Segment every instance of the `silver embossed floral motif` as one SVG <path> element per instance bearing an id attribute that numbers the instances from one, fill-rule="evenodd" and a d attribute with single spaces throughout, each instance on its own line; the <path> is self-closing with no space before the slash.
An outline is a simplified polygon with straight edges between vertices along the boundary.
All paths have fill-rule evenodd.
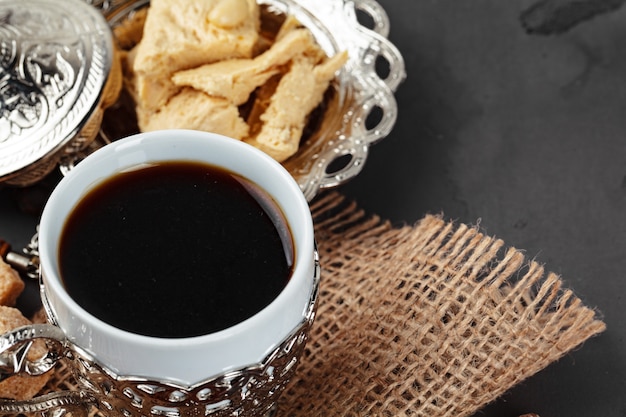
<path id="1" fill-rule="evenodd" d="M 20 170 L 33 164 L 44 163 L 72 139 L 87 121 L 98 102 L 111 65 L 112 47 L 110 31 L 101 15 L 80 1 L 71 1 L 32 0 L 27 2 L 0 0 L 0 181 L 17 176 Z"/>
<path id="2" fill-rule="evenodd" d="M 54 117 L 57 112 L 67 106 L 65 102 L 73 99 L 69 94 L 75 84 L 78 73 L 82 67 L 80 55 L 84 55 L 79 37 L 75 35 L 68 37 L 67 33 L 72 33 L 70 23 L 67 18 L 60 16 L 54 20 L 52 25 L 47 25 L 48 13 L 37 10 L 5 7 L 0 10 L 0 47 L 2 51 L 2 77 L 0 81 L 1 105 L 1 115 L 0 141 L 15 140 L 28 132 L 39 127 L 49 118 Z"/>

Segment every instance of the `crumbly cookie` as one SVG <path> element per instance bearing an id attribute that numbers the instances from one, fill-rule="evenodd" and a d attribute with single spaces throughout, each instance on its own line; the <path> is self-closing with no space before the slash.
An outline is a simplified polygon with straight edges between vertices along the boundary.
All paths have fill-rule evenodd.
<path id="1" fill-rule="evenodd" d="M 208 96 L 204 92 L 186 88 L 170 99 L 168 103 L 156 112 L 143 110 L 140 106 L 137 110 L 138 122 L 142 131 L 147 131 L 180 128 L 213 132 L 237 139 L 242 139 L 248 135 L 249 127 L 240 115 L 237 107 L 226 99 Z"/>
<path id="2" fill-rule="evenodd" d="M 152 0 L 150 5 L 143 32 L 143 37 L 138 46 L 137 54 L 134 64 L 134 72 L 141 74 L 159 74 L 167 71 L 171 72 L 225 59 L 245 57 L 250 58 L 257 40 L 260 22 L 258 5 L 255 0 L 208 0 L 192 2 L 188 0 Z"/>
<path id="3" fill-rule="evenodd" d="M 191 69 L 177 72 L 172 77 L 172 81 L 179 86 L 188 86 L 204 92 L 211 96 L 215 96 L 225 98 L 237 105 L 245 103 L 256 88 L 262 85 L 274 75 L 280 72 L 281 68 L 296 56 L 317 48 L 309 31 L 305 29 L 298 29 L 292 31 L 274 44 L 267 51 L 252 59 L 239 59 L 225 60 Z"/>
<path id="4" fill-rule="evenodd" d="M 9 306 L 14 306 L 18 297 L 24 289 L 25 285 L 18 273 L 0 258 L 0 305 Z"/>
<path id="5" fill-rule="evenodd" d="M 285 160 L 297 152 L 302 134 L 307 121 L 307 116 L 323 100 L 323 95 L 335 73 L 347 60 L 347 54 L 338 54 L 317 66 L 308 59 L 294 60 L 289 71 L 282 77 L 274 93 L 270 99 L 269 105 L 260 118 L 262 125 L 257 135 L 246 139 L 246 142 L 260 149 L 280 162 Z"/>
<path id="6" fill-rule="evenodd" d="M 335 74 L 347 62 L 347 53 L 341 53 L 329 58 L 315 40 L 311 32 L 292 16 L 287 16 L 280 26 L 273 28 L 272 33 L 261 33 L 261 10 L 255 0 L 206 0 L 198 3 L 185 0 L 153 0 L 148 9 L 141 41 L 131 49 L 124 52 L 124 71 L 125 87 L 135 101 L 139 130 L 144 131 L 178 128 L 209 131 L 244 141 L 262 150 L 281 163 L 296 153 L 310 113 L 320 104 Z M 123 30 L 119 29 L 120 36 L 136 40 L 141 17 L 137 17 Z"/>

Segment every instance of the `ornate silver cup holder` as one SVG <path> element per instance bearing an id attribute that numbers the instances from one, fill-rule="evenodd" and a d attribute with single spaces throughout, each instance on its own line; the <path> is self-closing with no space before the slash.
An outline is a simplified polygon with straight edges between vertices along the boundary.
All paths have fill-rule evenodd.
<path id="1" fill-rule="evenodd" d="M 0 382 L 17 374 L 37 376 L 49 371 L 61 360 L 67 361 L 80 390 L 53 392 L 29 400 L 19 401 L 0 399 L 0 414 L 5 415 L 31 413 L 51 413 L 56 416 L 71 412 L 75 415 L 87 416 L 93 408 L 105 415 L 126 417 L 207 415 L 221 417 L 237 415 L 242 417 L 271 416 L 276 409 L 277 400 L 294 374 L 305 347 L 316 310 L 320 277 L 319 259 L 316 252 L 313 290 L 301 323 L 259 363 L 212 377 L 192 386 L 185 386 L 165 381 L 154 381 L 139 377 L 119 375 L 100 363 L 91 355 L 69 341 L 55 322 L 54 314 L 47 302 L 42 288 L 42 300 L 51 324 L 38 324 L 21 327 L 0 336 Z M 44 340 L 48 350 L 41 358 L 31 359 L 27 355 L 36 340 Z"/>

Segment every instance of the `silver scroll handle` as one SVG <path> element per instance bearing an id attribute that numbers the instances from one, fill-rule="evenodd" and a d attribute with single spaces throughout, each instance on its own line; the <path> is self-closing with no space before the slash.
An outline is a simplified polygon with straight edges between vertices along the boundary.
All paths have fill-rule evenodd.
<path id="1" fill-rule="evenodd" d="M 21 373 L 25 373 L 32 376 L 40 375 L 50 370 L 63 355 L 65 348 L 65 335 L 58 327 L 47 324 L 34 324 L 17 328 L 0 336 L 0 381 L 17 374 Z M 34 359 L 30 359 L 28 355 L 34 343 L 38 339 L 45 339 L 48 348 L 46 353 L 39 358 Z"/>
<path id="2" fill-rule="evenodd" d="M 34 324 L 17 328 L 0 336 L 0 382 L 18 374 L 34 376 L 41 375 L 51 370 L 64 355 L 66 351 L 66 339 L 64 334 L 58 327 L 48 324 Z M 52 416 L 60 416 L 70 411 L 75 415 L 87 415 L 86 404 L 90 403 L 85 393 L 78 391 L 62 391 L 44 395 L 28 400 L 18 400 L 0 399 L 0 415 L 32 413 L 41 413 L 47 415 L 49 411 L 53 411 Z M 47 351 L 41 356 L 33 358 L 29 353 L 38 339 L 46 342 Z"/>

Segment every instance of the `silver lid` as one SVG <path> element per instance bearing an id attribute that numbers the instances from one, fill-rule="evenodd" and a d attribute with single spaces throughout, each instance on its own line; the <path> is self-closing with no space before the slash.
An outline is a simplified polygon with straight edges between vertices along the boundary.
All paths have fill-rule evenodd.
<path id="1" fill-rule="evenodd" d="M 0 0 L 0 183 L 20 176 L 24 170 L 31 170 L 39 165 L 56 164 L 62 151 L 89 121 L 100 100 L 111 67 L 113 48 L 110 28 L 100 12 L 81 0 Z"/>

